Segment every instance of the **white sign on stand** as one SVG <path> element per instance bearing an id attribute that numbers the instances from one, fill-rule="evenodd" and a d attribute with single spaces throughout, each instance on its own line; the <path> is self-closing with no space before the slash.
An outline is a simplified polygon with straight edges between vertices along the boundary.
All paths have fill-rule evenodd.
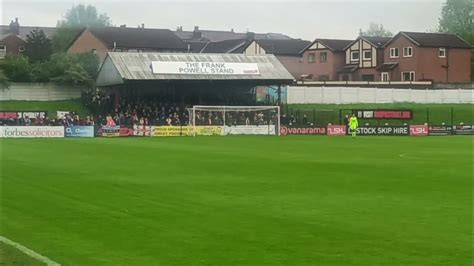
<path id="1" fill-rule="evenodd" d="M 152 70 L 154 74 L 176 74 L 199 75 L 261 75 L 257 63 L 239 63 L 217 62 L 181 62 L 170 61 L 166 62 L 160 61 L 152 61 Z"/>

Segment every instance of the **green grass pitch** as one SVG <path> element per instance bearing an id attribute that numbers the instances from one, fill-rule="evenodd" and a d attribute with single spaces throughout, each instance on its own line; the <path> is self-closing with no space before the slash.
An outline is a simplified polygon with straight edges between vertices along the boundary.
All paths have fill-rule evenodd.
<path id="1" fill-rule="evenodd" d="M 64 265 L 366 265 L 473 265 L 472 233 L 472 189 L 473 137 L 361 137 L 354 139 L 346 137 L 261 137 L 239 136 L 234 137 L 83 139 L 1 139 L 0 234 Z M 28 266 L 31 259 L 4 245 L 0 245 L 0 260 Z"/>

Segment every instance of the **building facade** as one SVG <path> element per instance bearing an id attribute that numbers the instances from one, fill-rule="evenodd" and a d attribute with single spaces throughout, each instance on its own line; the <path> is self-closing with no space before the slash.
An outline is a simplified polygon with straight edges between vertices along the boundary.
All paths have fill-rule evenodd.
<path id="1" fill-rule="evenodd" d="M 82 53 L 91 52 L 97 54 L 102 62 L 105 58 L 107 52 L 179 52 L 190 52 L 188 46 L 170 30 L 164 29 L 130 28 L 122 27 L 108 27 L 104 28 L 88 28 L 84 29 L 68 48 L 68 53 Z"/>
<path id="2" fill-rule="evenodd" d="M 325 81 L 330 80 L 338 80 L 338 70 L 342 68 L 345 64 L 345 57 L 344 48 L 352 42 L 351 40 L 323 39 L 316 39 L 308 46 L 303 50 L 300 64 L 304 74 L 304 79 L 309 80 Z"/>
<path id="3" fill-rule="evenodd" d="M 400 32 L 389 42 L 385 45 L 384 52 L 384 64 L 379 68 L 380 76 L 383 81 L 428 81 L 448 83 L 466 83 L 471 81 L 471 45 L 456 35 L 443 33 L 426 33 Z"/>

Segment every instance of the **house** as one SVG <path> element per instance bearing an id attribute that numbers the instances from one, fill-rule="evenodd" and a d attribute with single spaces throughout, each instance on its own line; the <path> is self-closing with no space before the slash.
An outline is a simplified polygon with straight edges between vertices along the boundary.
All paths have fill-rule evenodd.
<path id="1" fill-rule="evenodd" d="M 108 51 L 120 52 L 188 52 L 188 46 L 170 30 L 166 29 L 132 28 L 128 28 L 124 27 L 85 28 L 77 37 L 68 48 L 68 53 L 79 53 L 92 52 L 97 54 L 102 62 L 105 58 Z"/>
<path id="2" fill-rule="evenodd" d="M 233 39 L 216 42 L 210 42 L 206 44 L 200 52 L 203 53 L 236 53 L 250 55 L 260 55 L 271 54 L 275 55 L 278 59 L 296 79 L 299 79 L 305 72 L 301 64 L 301 51 L 311 42 L 299 39 L 254 39 L 255 35 L 250 32 L 246 34 L 246 39 Z"/>
<path id="3" fill-rule="evenodd" d="M 378 67 L 379 75 L 383 81 L 423 81 L 427 80 L 435 82 L 452 83 L 466 83 L 471 82 L 471 45 L 455 34 L 443 33 L 400 32 L 396 35 L 388 42 L 384 45 L 384 64 Z"/>
<path id="4" fill-rule="evenodd" d="M 344 48 L 354 41 L 352 40 L 326 39 L 316 39 L 302 51 L 302 55 L 301 66 L 305 79 L 325 81 L 326 80 L 338 80 L 338 70 L 342 68 L 345 64 L 345 53 Z"/>
<path id="5" fill-rule="evenodd" d="M 389 37 L 373 37 L 361 36 L 344 48 L 345 54 L 345 64 L 338 72 L 339 80 L 348 81 L 380 81 L 380 76 L 377 67 L 384 63 L 384 45 L 392 39 Z"/>
<path id="6" fill-rule="evenodd" d="M 47 37 L 51 39 L 56 32 L 56 28 L 50 27 L 42 27 L 24 26 L 20 26 L 18 19 L 17 18 L 8 25 L 0 25 L 0 59 L 4 58 L 8 54 L 19 54 L 25 51 L 27 35 L 34 30 L 42 30 Z"/>

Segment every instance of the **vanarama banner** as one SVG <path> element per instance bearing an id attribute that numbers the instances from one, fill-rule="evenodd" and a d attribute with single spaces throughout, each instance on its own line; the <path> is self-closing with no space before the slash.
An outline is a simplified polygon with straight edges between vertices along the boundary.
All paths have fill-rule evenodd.
<path id="1" fill-rule="evenodd" d="M 326 127 L 289 127 L 283 126 L 281 127 L 280 128 L 280 134 L 283 135 L 326 135 Z"/>
<path id="2" fill-rule="evenodd" d="M 154 74 L 171 74 L 214 75 L 260 75 L 259 69 L 257 63 L 239 63 L 217 62 L 194 62 L 172 61 L 152 61 L 152 70 Z"/>
<path id="3" fill-rule="evenodd" d="M 0 128 L 0 138 L 63 138 L 65 135 L 65 131 L 63 126 L 5 126 Z"/>

